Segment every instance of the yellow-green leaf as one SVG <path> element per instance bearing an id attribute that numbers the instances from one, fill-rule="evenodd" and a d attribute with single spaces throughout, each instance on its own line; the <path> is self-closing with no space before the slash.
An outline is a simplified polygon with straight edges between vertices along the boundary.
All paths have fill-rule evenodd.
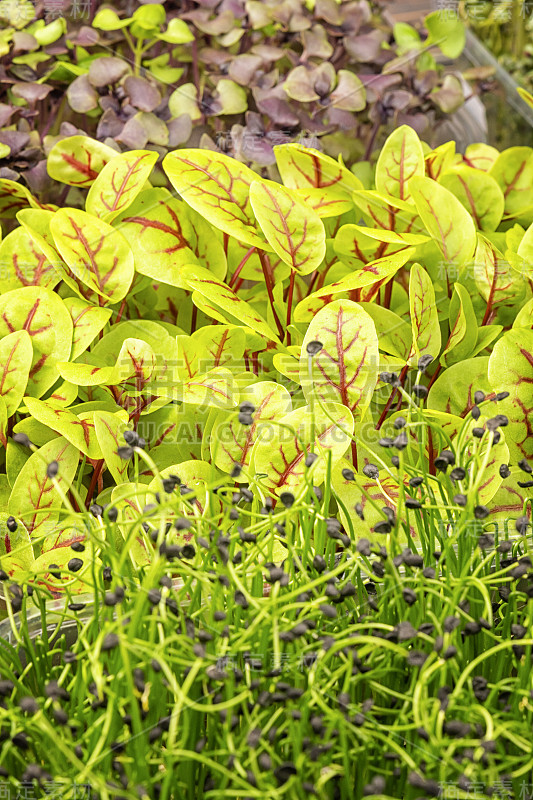
<path id="1" fill-rule="evenodd" d="M 236 237 L 252 246 L 257 246 L 263 249 L 270 249 L 255 219 L 249 197 L 250 186 L 257 178 L 257 173 L 229 156 L 210 151 L 198 149 L 182 149 L 167 155 L 163 162 L 163 167 L 170 181 L 176 190 L 187 203 L 213 225 L 228 234 Z"/>
<path id="2" fill-rule="evenodd" d="M 310 324 L 303 341 L 300 362 L 300 380 L 307 402 L 311 403 L 313 397 L 317 396 L 324 402 L 340 403 L 348 408 L 356 419 L 360 419 L 369 405 L 378 378 L 379 364 L 378 341 L 373 320 L 359 305 L 348 300 L 336 300 L 321 310 Z M 323 347 L 314 358 L 310 359 L 306 350 L 307 344 L 313 341 L 320 341 Z M 311 366 L 312 375 L 308 374 Z"/>
<path id="3" fill-rule="evenodd" d="M 183 276 L 187 283 L 189 288 L 199 293 L 232 317 L 236 318 L 243 324 L 273 341 L 279 341 L 277 337 L 266 320 L 260 315 L 245 301 L 238 296 L 224 283 L 216 278 L 203 268 L 191 266 L 183 270 Z"/>
<path id="4" fill-rule="evenodd" d="M 81 135 L 75 135 L 61 140 L 52 147 L 47 160 L 47 170 L 51 178 L 66 184 L 83 188 L 87 188 L 92 184 L 107 162 L 117 156 L 117 150 L 87 136 Z"/>
<path id="5" fill-rule="evenodd" d="M 407 125 L 402 125 L 389 136 L 381 150 L 376 166 L 376 188 L 379 194 L 398 198 L 403 201 L 409 200 L 411 196 L 411 190 L 408 185 L 411 178 L 425 175 L 425 167 L 424 154 L 420 140 L 414 129 Z"/>
<path id="6" fill-rule="evenodd" d="M 211 456 L 216 466 L 224 472 L 230 473 L 236 463 L 247 471 L 250 465 L 252 449 L 263 425 L 289 412 L 292 406 L 290 394 L 282 385 L 268 381 L 248 385 L 240 394 L 240 402 L 246 401 L 254 405 L 253 420 L 252 425 L 242 425 L 235 416 L 228 415 L 227 412 L 218 414 L 214 421 L 210 439 Z M 244 473 L 240 480 L 249 480 Z"/>
<path id="7" fill-rule="evenodd" d="M 7 418 L 11 416 L 16 412 L 25 393 L 33 358 L 33 350 L 31 338 L 26 330 L 18 330 L 0 339 L 0 396 L 5 402 Z"/>
<path id="8" fill-rule="evenodd" d="M 167 189 L 155 188 L 142 191 L 135 201 L 114 223 L 129 242 L 133 252 L 137 272 L 160 282 L 187 289 L 181 274 L 182 267 L 197 263 L 209 270 L 216 278 L 224 279 L 226 272 L 226 259 L 222 244 L 214 234 L 211 225 L 182 200 L 171 196 Z"/>
<path id="9" fill-rule="evenodd" d="M 477 242 L 475 225 L 471 216 L 460 201 L 449 190 L 427 177 L 413 177 L 408 185 L 418 211 L 430 235 L 435 241 L 441 251 L 446 262 L 461 267 L 472 259 Z"/>
<path id="10" fill-rule="evenodd" d="M 336 216 L 352 209 L 353 205 L 351 196 L 353 191 L 364 188 L 362 182 L 348 169 L 332 158 L 316 150 L 295 143 L 274 146 L 276 162 L 284 185 L 288 188 L 300 191 L 302 199 L 312 206 L 321 217 Z"/>
<path id="11" fill-rule="evenodd" d="M 60 437 L 54 439 L 32 454 L 21 470 L 12 489 L 8 505 L 8 512 L 23 521 L 30 534 L 34 537 L 38 534 L 50 534 L 57 522 L 63 501 L 60 493 L 56 491 L 53 481 L 47 475 L 48 465 L 55 460 L 58 464 L 57 483 L 64 493 L 68 492 L 79 461 L 79 451 L 64 438 Z"/>
<path id="12" fill-rule="evenodd" d="M 130 206 L 144 186 L 149 177 L 158 156 L 156 152 L 144 150 L 134 150 L 116 156 L 109 161 L 103 168 L 89 190 L 86 201 L 86 211 L 109 222 Z"/>
<path id="13" fill-rule="evenodd" d="M 58 211 L 50 221 L 50 228 L 56 246 L 69 268 L 75 276 L 99 296 L 111 303 L 116 303 L 126 296 L 134 277 L 134 260 L 132 251 L 128 243 L 121 233 L 105 222 L 81 210 L 64 208 Z"/>
<path id="14" fill-rule="evenodd" d="M 285 490 L 301 491 L 305 484 L 306 459 L 311 452 L 318 456 L 310 469 L 311 485 L 319 485 L 323 482 L 327 469 L 326 453 L 330 452 L 333 464 L 345 454 L 350 443 L 354 425 L 353 416 L 347 407 L 334 403 L 327 404 L 323 410 L 316 402 L 312 410 L 307 406 L 295 410 L 262 427 L 252 451 L 251 465 L 262 485 L 277 494 Z"/>
<path id="15" fill-rule="evenodd" d="M 68 311 L 59 295 L 47 288 L 30 286 L 17 289 L 5 293 L 0 296 L 0 338 L 16 331 L 27 331 L 31 339 L 33 351 L 33 358 L 26 389 L 26 393 L 38 398 L 55 383 L 58 377 L 56 362 L 68 359 L 71 351 L 73 325 Z"/>
<path id="16" fill-rule="evenodd" d="M 266 238 L 278 256 L 296 272 L 305 275 L 318 268 L 324 259 L 326 250 L 326 240 L 324 226 L 318 214 L 292 191 L 279 184 L 269 181 L 254 181 L 250 189 L 250 199 L 256 217 Z"/>
<path id="17" fill-rule="evenodd" d="M 431 355 L 434 359 L 439 355 L 441 346 L 441 333 L 435 301 L 435 294 L 432 282 L 427 272 L 416 262 L 411 268 L 409 288 L 410 311 L 413 343 L 410 358 L 411 362 L 415 364 L 422 355 Z"/>

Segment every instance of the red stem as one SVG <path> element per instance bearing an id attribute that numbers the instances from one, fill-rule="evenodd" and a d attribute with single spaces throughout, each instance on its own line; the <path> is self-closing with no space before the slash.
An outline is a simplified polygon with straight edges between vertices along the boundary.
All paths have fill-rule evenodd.
<path id="1" fill-rule="evenodd" d="M 77 502 L 73 495 L 71 490 L 69 490 L 68 495 L 70 501 L 72 505 L 75 512 L 79 512 L 80 510 Z"/>
<path id="2" fill-rule="evenodd" d="M 278 332 L 281 342 L 284 338 L 284 330 L 276 311 L 274 301 L 272 283 L 272 278 L 270 270 L 270 264 L 268 256 L 265 251 L 258 249 L 257 251 L 260 259 L 266 286 L 272 311 L 276 325 L 278 329 Z"/>
<path id="3" fill-rule="evenodd" d="M 86 509 L 88 509 L 91 503 L 97 483 L 103 469 L 105 463 L 104 459 L 99 459 L 96 463 L 94 467 L 92 476 L 85 502 Z"/>
<path id="4" fill-rule="evenodd" d="M 123 300 L 120 307 L 114 324 L 118 324 L 120 321 L 122 317 L 126 305 L 127 299 L 127 295 Z"/>
<path id="5" fill-rule="evenodd" d="M 357 446 L 355 441 L 352 441 L 351 447 L 352 453 L 352 458 L 354 469 L 357 473 L 358 467 L 358 463 Z"/>
<path id="6" fill-rule="evenodd" d="M 439 364 L 428 385 L 428 393 L 439 374 L 441 372 L 442 366 L 443 365 Z"/>
<path id="7" fill-rule="evenodd" d="M 385 308 L 390 309 L 392 291 L 393 285 L 393 281 L 391 280 L 385 285 L 385 291 L 384 302 L 383 304 Z"/>
<path id="8" fill-rule="evenodd" d="M 428 428 L 428 445 L 429 467 L 429 471 L 430 475 L 435 476 L 436 474 L 436 468 L 434 462 L 434 450 L 432 434 L 431 428 Z"/>
<path id="9" fill-rule="evenodd" d="M 292 308 L 296 271 L 292 268 L 290 279 L 289 289 L 287 301 L 287 315 L 286 319 L 287 337 L 287 346 L 290 346 L 291 342 L 291 336 L 289 331 L 289 327 L 291 320 Z"/>
<path id="10" fill-rule="evenodd" d="M 312 274 L 308 285 L 308 289 L 307 296 L 309 296 L 312 292 L 314 285 L 316 282 L 319 275 L 319 274 L 318 270 L 315 270 Z"/>
<path id="11" fill-rule="evenodd" d="M 481 326 L 485 326 L 487 324 L 492 312 L 492 307 L 494 298 L 496 278 L 494 278 L 491 287 L 486 309 Z"/>
<path id="12" fill-rule="evenodd" d="M 247 262 L 256 249 L 253 245 L 247 252 L 235 270 L 228 284 L 231 289 L 239 277 L 240 273 Z"/>

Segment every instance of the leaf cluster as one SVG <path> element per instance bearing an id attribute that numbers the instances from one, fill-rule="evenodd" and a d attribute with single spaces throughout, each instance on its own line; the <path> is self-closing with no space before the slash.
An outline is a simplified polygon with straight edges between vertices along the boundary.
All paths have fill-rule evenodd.
<path id="1" fill-rule="evenodd" d="M 446 523 L 448 506 L 462 504 L 471 515 L 481 506 L 496 521 L 522 517 L 530 490 L 528 459 L 533 456 L 531 382 L 533 378 L 531 239 L 533 235 L 532 150 L 523 146 L 499 153 L 486 145 L 473 146 L 461 157 L 450 142 L 432 151 L 405 125 L 387 139 L 368 189 L 339 161 L 295 143 L 275 148 L 283 185 L 267 180 L 228 156 L 200 149 L 175 150 L 162 163 L 172 190 L 150 185 L 156 154 L 142 150 L 117 154 L 89 137 L 72 137 L 56 144 L 47 161 L 55 180 L 83 188 L 86 209 L 45 207 L 17 184 L 4 180 L 0 186 L 4 213 L 16 214 L 19 225 L 1 243 L 0 354 L 0 431 L 3 465 L 0 487 L 4 505 L 39 551 L 43 542 L 68 542 L 75 533 L 61 524 L 63 509 L 116 508 L 128 519 L 168 491 L 194 492 L 196 514 L 206 512 L 209 486 L 232 479 L 248 486 L 253 495 L 275 505 L 283 494 L 305 491 L 308 468 L 316 491 L 333 492 L 341 518 L 361 535 L 395 525 L 406 502 L 419 502 Z M 409 480 L 430 475 L 426 494 L 414 498 Z M 383 520 L 383 507 L 392 508 L 393 520 Z M 331 466 L 331 487 L 324 479 Z"/>

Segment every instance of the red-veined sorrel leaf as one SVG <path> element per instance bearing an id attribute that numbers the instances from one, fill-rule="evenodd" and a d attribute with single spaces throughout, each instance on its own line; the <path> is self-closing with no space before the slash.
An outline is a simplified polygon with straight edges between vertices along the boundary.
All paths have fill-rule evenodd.
<path id="1" fill-rule="evenodd" d="M 175 338 L 176 330 L 170 335 L 163 324 L 147 319 L 135 319 L 112 325 L 110 331 L 92 347 L 91 354 L 107 366 L 115 366 L 124 342 L 128 339 L 138 339 L 150 346 L 158 358 L 158 364 L 168 362 L 175 365 L 178 357 L 178 351 Z"/>
<path id="2" fill-rule="evenodd" d="M 115 367 L 120 378 L 120 381 L 128 395 L 133 396 L 143 393 L 153 376 L 155 379 L 155 388 L 172 386 L 172 378 L 171 371 L 156 370 L 157 358 L 152 348 L 144 340 L 133 338 L 128 338 L 123 343 L 117 359 Z"/>
<path id="3" fill-rule="evenodd" d="M 112 303 L 116 303 L 125 297 L 132 282 L 134 274 L 134 260 L 132 251 L 128 243 L 121 233 L 106 223 L 81 210 L 75 209 L 60 209 L 50 221 L 50 228 L 56 246 L 72 273 L 100 297 Z"/>
<path id="4" fill-rule="evenodd" d="M 474 357 L 487 348 L 494 340 L 498 338 L 503 329 L 503 325 L 486 325 L 478 328 L 478 334 L 476 344 L 471 356 Z"/>
<path id="5" fill-rule="evenodd" d="M 214 494 L 206 487 L 221 484 L 221 474 L 214 465 L 200 460 L 191 460 L 170 466 L 161 472 L 160 477 L 155 477 L 148 486 L 148 491 L 154 493 L 152 496 L 148 495 L 148 501 L 155 502 L 155 492 L 163 492 L 162 480 L 173 474 L 178 475 L 183 485 L 197 495 L 188 502 L 202 514 L 209 511 L 209 503 L 216 505 L 215 512 L 220 508 L 220 501 L 216 500 Z M 188 516 L 195 516 L 194 511 L 189 509 L 184 501 L 178 505 L 178 510 Z M 193 536 L 192 531 L 186 530 L 181 533 L 183 542 L 189 541 Z"/>
<path id="6" fill-rule="evenodd" d="M 0 442 L 4 448 L 7 448 L 7 440 L 6 433 L 8 421 L 8 417 L 6 405 L 4 398 L 0 396 Z"/>
<path id="7" fill-rule="evenodd" d="M 437 359 L 441 346 L 441 333 L 435 301 L 435 294 L 432 282 L 428 274 L 419 264 L 415 263 L 411 268 L 410 275 L 409 291 L 410 311 L 412 331 L 412 348 L 410 356 L 411 363 L 416 363 L 422 355 L 430 355 Z"/>
<path id="8" fill-rule="evenodd" d="M 502 191 L 494 178 L 486 172 L 464 165 L 459 165 L 442 174 L 438 183 L 453 193 L 471 215 L 477 228 L 484 231 L 495 231 L 500 224 L 504 211 L 505 202 Z"/>
<path id="9" fill-rule="evenodd" d="M 25 186 L 15 181 L 7 179 L 0 179 L 0 217 L 8 218 L 15 217 L 18 211 L 32 205 L 33 208 L 43 208 L 52 211 L 56 210 L 56 206 L 49 204 L 43 204 L 34 197 Z"/>
<path id="10" fill-rule="evenodd" d="M 41 553 L 51 552 L 57 548 L 70 548 L 71 545 L 77 542 L 83 542 L 86 538 L 86 528 L 80 524 L 79 527 L 69 525 L 61 526 L 51 535 L 43 540 L 41 547 Z"/>
<path id="11" fill-rule="evenodd" d="M 419 138 L 414 129 L 406 125 L 402 125 L 389 136 L 381 150 L 376 166 L 376 189 L 380 194 L 395 197 L 407 202 L 411 196 L 411 188 L 407 185 L 412 177 L 425 175 L 424 152 Z"/>
<path id="12" fill-rule="evenodd" d="M 510 396 L 498 404 L 498 411 L 508 417 L 510 423 L 505 429 L 505 435 L 512 459 L 532 458 L 533 454 L 533 331 L 521 327 L 506 332 L 495 345 L 489 360 L 488 372 L 490 384 L 495 392 L 508 391 Z"/>
<path id="13" fill-rule="evenodd" d="M 238 400 L 235 393 L 237 388 L 234 377 L 228 369 L 216 368 L 188 380 L 171 386 L 168 393 L 158 388 L 158 394 L 201 409 L 208 407 L 228 409 L 233 408 Z"/>
<path id="14" fill-rule="evenodd" d="M 295 143 L 275 146 L 274 151 L 278 168 L 284 185 L 289 189 L 298 190 L 303 200 L 309 204 L 321 217 L 336 216 L 352 209 L 351 195 L 354 190 L 363 189 L 361 181 L 343 165 L 327 155 L 299 144 Z"/>
<path id="15" fill-rule="evenodd" d="M 187 288 L 181 276 L 181 267 L 197 263 L 205 267 L 218 278 L 223 279 L 226 273 L 226 260 L 222 244 L 213 232 L 212 226 L 181 199 L 174 197 L 165 189 L 155 188 L 142 191 L 131 206 L 115 221 L 115 225 L 129 242 L 133 250 L 137 272 L 160 282 L 183 288 Z"/>
<path id="16" fill-rule="evenodd" d="M 273 359 L 273 365 L 278 372 L 296 384 L 299 384 L 300 354 L 301 347 L 297 346 L 290 346 L 286 348 L 287 352 L 277 353 Z"/>
<path id="17" fill-rule="evenodd" d="M 115 366 L 111 367 L 88 364 L 79 361 L 77 362 L 56 362 L 56 368 L 58 373 L 64 380 L 76 386 L 97 386 L 104 385 L 109 386 L 118 385 L 123 379 L 123 377 Z"/>
<path id="18" fill-rule="evenodd" d="M 290 394 L 284 386 L 268 381 L 248 385 L 240 394 L 239 400 L 249 402 L 254 406 L 253 423 L 246 426 L 239 422 L 236 415 L 232 417 L 225 413 L 221 413 L 215 418 L 212 429 L 210 446 L 212 460 L 219 469 L 230 474 L 235 464 L 239 464 L 247 470 L 250 464 L 252 448 L 263 425 L 288 413 L 292 406 Z M 248 481 L 247 477 L 243 474 L 240 480 Z"/>
<path id="19" fill-rule="evenodd" d="M 65 381 L 63 381 L 58 384 L 51 394 L 46 398 L 49 403 L 57 407 L 66 407 L 72 405 L 75 401 L 78 394 L 78 387 Z"/>
<path id="20" fill-rule="evenodd" d="M 118 448 L 126 445 L 123 435 L 129 426 L 127 422 L 117 414 L 104 411 L 94 411 L 94 427 L 97 439 L 104 457 L 106 466 L 116 483 L 120 485 L 127 481 L 128 461 L 121 458 L 118 454 Z"/>
<path id="21" fill-rule="evenodd" d="M 56 367 L 57 361 L 66 360 L 70 357 L 73 327 L 69 313 L 60 297 L 52 291 L 43 287 L 23 287 L 6 293 L 0 296 L 0 336 L 3 337 L 12 332 L 26 330 L 30 336 L 33 349 L 33 359 L 25 392 L 35 397 L 39 397 L 56 382 L 58 376 Z"/>
<path id="22" fill-rule="evenodd" d="M 156 152 L 144 150 L 132 150 L 116 156 L 109 161 L 102 169 L 89 190 L 86 201 L 86 211 L 109 222 L 130 206 L 144 186 L 149 177 L 158 156 Z"/>
<path id="23" fill-rule="evenodd" d="M 83 188 L 87 188 L 92 184 L 107 162 L 117 156 L 117 151 L 107 145 L 83 135 L 75 135 L 61 140 L 52 147 L 47 160 L 47 170 L 51 178 L 66 184 Z"/>
<path id="24" fill-rule="evenodd" d="M 515 269 L 511 271 L 516 283 L 523 283 L 525 278 L 529 278 L 530 284 L 533 279 L 533 223 L 527 229 L 521 240 L 517 249 L 517 253 L 519 258 Z M 512 266 L 514 266 L 513 259 L 507 250 Z"/>
<path id="25" fill-rule="evenodd" d="M 521 308 L 516 317 L 512 327 L 514 328 L 518 328 L 522 327 L 531 329 L 533 326 L 533 297 Z"/>
<path id="26" fill-rule="evenodd" d="M 32 443 L 37 447 L 41 447 L 49 442 L 58 436 L 57 432 L 39 422 L 35 419 L 31 417 L 25 417 L 16 424 L 13 429 L 13 433 L 21 433 L 26 434 Z M 15 480 L 18 476 L 14 475 Z"/>
<path id="27" fill-rule="evenodd" d="M 356 273 L 362 266 L 376 261 L 400 251 L 405 248 L 405 244 L 390 244 L 386 241 L 381 241 L 367 233 L 367 228 L 350 223 L 341 226 L 337 233 L 333 242 L 334 253 L 340 261 Z M 395 232 L 384 231 L 384 236 L 395 236 Z"/>
<path id="28" fill-rule="evenodd" d="M 50 590 L 55 598 L 59 598 L 65 591 L 67 586 L 70 593 L 74 595 L 90 592 L 94 593 L 93 576 L 93 564 L 97 570 L 102 567 L 91 541 L 86 541 L 85 550 L 80 556 L 83 564 L 74 576 L 68 569 L 68 562 L 73 558 L 73 552 L 69 547 L 61 546 L 45 552 L 38 556 L 32 564 L 31 571 L 32 582 L 44 586 Z"/>
<path id="29" fill-rule="evenodd" d="M 200 328 L 196 333 L 194 337 L 183 334 L 176 337 L 178 349 L 178 358 L 176 366 L 177 380 L 184 381 L 193 378 L 204 373 L 211 366 L 213 366 L 213 359 L 209 354 L 205 345 L 197 335 L 203 333 L 206 340 L 209 338 L 206 333 L 210 334 L 211 330 L 218 332 L 219 327 L 222 331 L 224 326 L 210 326 Z M 226 342 L 222 341 L 222 348 L 225 349 Z M 243 353 L 244 351 L 244 334 L 243 336 Z M 226 330 L 228 329 L 234 326 L 226 326 Z"/>
<path id="30" fill-rule="evenodd" d="M 518 482 L 524 482 L 524 473 L 518 468 L 511 468 L 511 475 L 502 481 L 497 491 L 491 499 L 489 507 L 491 512 L 486 522 L 492 522 L 498 520 L 505 522 L 510 520 L 514 521 L 518 518 L 524 516 L 524 503 L 528 495 L 528 490 L 518 486 Z M 526 508 L 526 514 L 531 520 L 531 507 L 529 504 Z"/>
<path id="31" fill-rule="evenodd" d="M 493 396 L 488 378 L 488 368 L 489 356 L 485 357 L 471 358 L 455 364 L 447 369 L 439 376 L 430 390 L 427 400 L 427 407 L 436 410 L 464 418 L 475 404 L 474 395 L 477 390 L 482 390 L 489 399 Z"/>
<path id="32" fill-rule="evenodd" d="M 463 156 L 463 162 L 467 165 L 473 168 L 489 172 L 499 155 L 499 151 L 495 148 L 487 144 L 481 143 L 474 143 L 467 147 Z"/>
<path id="33" fill-rule="evenodd" d="M 73 340 L 72 344 L 71 361 L 73 361 L 80 355 L 85 352 L 91 343 L 105 326 L 113 314 L 111 310 L 94 306 L 78 297 L 71 297 L 65 297 L 63 301 L 68 310 L 73 322 Z"/>
<path id="34" fill-rule="evenodd" d="M 332 471 L 332 486 L 334 494 L 340 499 L 339 509 L 341 519 L 347 530 L 353 529 L 355 538 L 367 538 L 381 545 L 383 540 L 382 534 L 373 534 L 373 527 L 385 518 L 382 510 L 384 506 L 390 508 L 396 513 L 400 490 L 398 480 L 385 474 L 381 475 L 379 483 L 360 474 L 355 474 L 355 480 L 349 480 L 342 475 L 343 469 L 353 470 L 353 466 L 347 459 L 341 459 L 334 467 Z M 364 515 L 364 520 L 360 519 L 354 509 L 357 502 L 361 505 Z M 399 540 L 401 544 L 408 543 L 401 527 L 399 533 Z M 411 535 L 417 539 L 416 527 L 411 525 Z M 375 505 L 368 501 L 368 494 Z M 414 497 L 416 492 L 412 489 Z"/>
<path id="35" fill-rule="evenodd" d="M 227 312 L 222 310 L 197 291 L 193 291 L 191 297 L 193 305 L 201 312 L 208 321 L 216 321 L 224 325 L 229 323 L 233 324 L 237 324 L 237 319 Z"/>
<path id="36" fill-rule="evenodd" d="M 10 531 L 6 523 L 10 516 L 8 513 L 0 513 L 0 568 L 4 571 L 13 579 L 18 572 L 30 570 L 34 561 L 34 555 L 29 533 L 21 520 L 17 520 L 17 527 L 15 531 Z"/>
<path id="37" fill-rule="evenodd" d="M 425 228 L 421 221 L 417 211 L 411 204 L 392 197 L 384 197 L 377 192 L 372 190 L 353 191 L 352 199 L 362 213 L 365 220 L 369 227 L 373 227 L 405 233 L 425 233 Z"/>
<path id="38" fill-rule="evenodd" d="M 245 301 L 238 297 L 233 290 L 202 267 L 191 266 L 183 270 L 183 276 L 190 289 L 199 293 L 212 303 L 248 327 L 273 341 L 277 342 L 278 338 L 266 320 Z"/>
<path id="39" fill-rule="evenodd" d="M 510 217 L 515 217 L 528 210 L 533 206 L 533 149 L 529 147 L 512 147 L 501 152 L 490 169 L 490 175 L 495 179 L 503 193 L 505 201 L 505 216 Z"/>
<path id="40" fill-rule="evenodd" d="M 382 228 L 372 228 L 356 225 L 346 225 L 345 228 L 350 228 L 363 234 L 367 237 L 386 244 L 399 245 L 403 247 L 420 245 L 430 241 L 430 237 L 419 233 L 399 232 Z"/>
<path id="41" fill-rule="evenodd" d="M 522 297 L 524 292 L 524 284 L 519 275 L 500 251 L 482 235 L 478 235 L 478 242 L 474 259 L 474 277 L 477 289 L 487 304 L 494 308 L 511 300 L 515 301 Z M 519 248 L 518 254 L 526 257 L 530 255 L 524 248 L 521 253 Z"/>
<path id="42" fill-rule="evenodd" d="M 94 426 L 89 419 L 82 419 L 70 410 L 54 406 L 47 402 L 30 397 L 26 397 L 24 402 L 28 411 L 33 418 L 66 439 L 89 458 L 95 460 L 103 458 L 102 453 L 94 432 Z"/>
<path id="43" fill-rule="evenodd" d="M 374 284 L 385 279 L 389 279 L 413 257 L 416 248 L 409 247 L 403 249 L 396 253 L 366 264 L 351 274 L 314 292 L 308 299 L 318 297 L 323 297 L 351 291 Z"/>
<path id="44" fill-rule="evenodd" d="M 177 444 L 162 444 L 150 449 L 149 455 L 159 472 L 164 470 L 178 462 L 186 461 L 192 458 L 202 460 L 201 445 L 197 448 L 189 442 L 181 441 Z M 143 469 L 140 463 L 139 480 L 151 479 L 156 473 L 150 467 L 145 464 Z"/>
<path id="45" fill-rule="evenodd" d="M 8 513 L 23 520 L 31 536 L 50 533 L 57 522 L 63 501 L 60 494 L 56 491 L 52 479 L 47 477 L 47 467 L 52 461 L 57 461 L 59 467 L 56 479 L 62 492 L 67 493 L 75 474 L 79 459 L 79 451 L 63 437 L 57 437 L 32 454 L 19 473 L 11 492 L 8 505 Z"/>
<path id="46" fill-rule="evenodd" d="M 257 220 L 267 240 L 278 256 L 294 270 L 300 274 L 305 275 L 318 268 L 324 259 L 326 247 L 324 226 L 320 218 L 313 209 L 297 197 L 295 193 L 281 185 L 270 181 L 254 181 L 250 188 L 250 200 Z"/>
<path id="47" fill-rule="evenodd" d="M 250 204 L 249 191 L 251 183 L 257 179 L 257 173 L 229 156 L 210 151 L 195 149 L 183 149 L 169 154 L 164 158 L 163 167 L 170 181 L 176 190 L 191 207 L 217 228 L 249 244 L 264 249 L 270 249 L 256 221 Z"/>
<path id="48" fill-rule="evenodd" d="M 293 323 L 304 323 L 308 325 L 320 310 L 327 306 L 332 300 L 332 295 L 326 295 L 322 297 L 311 295 L 308 297 L 304 297 L 297 305 L 292 314 Z M 335 296 L 339 299 L 348 298 L 346 291 Z"/>
<path id="49" fill-rule="evenodd" d="M 204 372 L 208 369 L 219 367 L 225 367 L 233 371 L 243 371 L 243 357 L 246 345 L 246 334 L 244 328 L 230 325 L 205 326 L 198 330 L 189 338 L 193 345 L 201 345 L 198 354 L 198 373 Z M 183 346 L 183 360 L 187 359 L 187 348 Z M 192 377 L 190 366 L 187 364 L 188 377 Z M 180 339 L 185 337 L 178 337 L 178 348 L 180 344 Z M 202 364 L 202 350 L 205 354 Z"/>
<path id="50" fill-rule="evenodd" d="M 205 433 L 207 421 L 212 409 L 207 406 L 203 409 L 196 408 L 193 416 L 188 405 L 169 404 L 147 415 L 141 415 L 137 431 L 149 443 L 150 454 L 160 447 L 167 447 L 174 451 L 173 464 L 178 460 L 176 454 L 186 453 L 183 460 L 196 459 L 201 459 L 201 448 L 203 440 L 207 443 L 208 438 Z"/>
<path id="51" fill-rule="evenodd" d="M 26 330 L 20 330 L 7 335 L 0 339 L 0 396 L 5 401 L 7 418 L 16 412 L 25 393 L 33 358 L 33 351 L 31 338 Z"/>
<path id="52" fill-rule="evenodd" d="M 2 292 L 29 285 L 41 285 L 52 289 L 61 280 L 61 275 L 47 258 L 24 227 L 18 227 L 5 237 L 0 246 L 0 288 Z"/>
<path id="53" fill-rule="evenodd" d="M 446 262 L 455 266 L 460 267 L 469 262 L 473 256 L 476 245 L 476 229 L 471 216 L 462 204 L 450 191 L 429 178 L 423 177 L 414 177 L 409 185 L 413 200 L 422 219 L 430 235 L 435 241 L 442 253 Z"/>
<path id="54" fill-rule="evenodd" d="M 397 314 L 389 309 L 372 302 L 361 302 L 359 305 L 367 312 L 374 322 L 378 339 L 379 350 L 400 359 L 404 361 L 408 358 L 412 345 L 412 333 L 411 326 Z"/>
<path id="55" fill-rule="evenodd" d="M 477 337 L 477 319 L 468 290 L 461 284 L 455 283 L 449 311 L 450 336 L 441 356 L 441 360 L 446 366 L 450 366 L 458 361 L 462 361 L 471 355 L 474 349 Z"/>
<path id="56" fill-rule="evenodd" d="M 451 168 L 455 160 L 456 147 L 455 142 L 451 141 L 441 145 L 433 150 L 425 156 L 425 165 L 426 175 L 434 180 L 438 180 L 441 174 Z"/>
<path id="57" fill-rule="evenodd" d="M 348 300 L 336 300 L 320 311 L 310 325 L 304 338 L 300 360 L 300 380 L 307 402 L 310 403 L 315 394 L 324 402 L 336 402 L 348 407 L 356 419 L 360 419 L 368 406 L 378 378 L 379 364 L 378 341 L 373 320 L 359 305 Z M 323 345 L 321 351 L 310 361 L 305 347 L 312 341 L 320 341 Z M 310 363 L 312 368 L 312 378 L 309 373 Z"/>
<path id="58" fill-rule="evenodd" d="M 40 209 L 31 208 L 18 212 L 17 219 L 25 230 L 35 246 L 45 257 L 47 262 L 51 264 L 59 277 L 76 292 L 80 292 L 80 287 L 84 288 L 80 281 L 75 280 L 75 276 L 69 274 L 63 259 L 56 246 L 50 228 L 50 223 L 54 216 L 52 212 Z"/>
<path id="59" fill-rule="evenodd" d="M 5 458 L 7 479 L 8 478 L 9 489 L 8 496 L 3 507 L 7 508 L 9 497 L 11 490 L 14 485 L 20 471 L 31 455 L 31 453 L 28 449 L 17 444 L 9 438 L 7 446 Z M 17 432 L 18 424 L 14 428 L 14 432 Z M 30 422 L 34 422 L 32 419 Z"/>
<path id="60" fill-rule="evenodd" d="M 251 468 L 266 488 L 278 493 L 287 490 L 299 491 L 305 486 L 306 458 L 311 452 L 318 456 L 310 469 L 310 477 L 313 485 L 320 485 L 324 479 L 327 467 L 326 450 L 330 453 L 333 464 L 343 456 L 350 444 L 354 426 L 353 416 L 347 407 L 334 403 L 328 403 L 323 409 L 315 402 L 313 411 L 307 406 L 295 410 L 262 427 L 252 451 Z"/>

